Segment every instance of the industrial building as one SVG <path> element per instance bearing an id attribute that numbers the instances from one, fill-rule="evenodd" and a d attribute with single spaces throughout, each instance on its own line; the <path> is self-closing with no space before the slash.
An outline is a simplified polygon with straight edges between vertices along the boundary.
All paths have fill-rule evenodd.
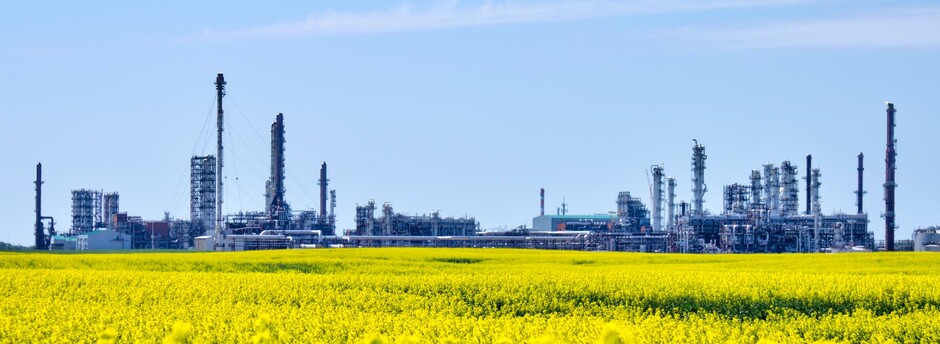
<path id="1" fill-rule="evenodd" d="M 533 218 L 532 229 L 537 231 L 612 231 L 613 227 L 617 220 L 616 216 L 612 214 L 597 214 L 593 215 L 544 215 Z"/>
<path id="2" fill-rule="evenodd" d="M 125 233 L 114 230 L 108 230 L 106 229 L 87 232 L 76 237 L 76 245 L 75 249 L 80 250 L 123 250 L 133 248 L 133 238 Z"/>

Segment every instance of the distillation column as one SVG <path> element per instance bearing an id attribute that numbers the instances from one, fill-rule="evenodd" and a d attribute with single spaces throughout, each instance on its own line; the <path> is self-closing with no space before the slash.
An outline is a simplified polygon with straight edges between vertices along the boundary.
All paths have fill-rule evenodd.
<path id="1" fill-rule="evenodd" d="M 652 228 L 654 232 L 660 232 L 662 229 L 662 220 L 663 216 L 662 212 L 663 202 L 663 181 L 664 175 L 662 166 L 652 166 L 652 188 L 651 192 L 652 220 Z"/>
<path id="2" fill-rule="evenodd" d="M 885 243 L 887 251 L 894 251 L 894 236 L 896 228 L 895 199 L 895 191 L 897 184 L 895 180 L 896 166 L 896 142 L 894 130 L 895 126 L 895 109 L 894 104 L 889 102 L 887 105 L 887 128 L 886 169 L 886 181 L 884 185 L 885 191 L 885 211 L 884 215 L 885 221 Z"/>
<path id="3" fill-rule="evenodd" d="M 799 202 L 798 198 L 797 169 L 795 165 L 792 165 L 790 161 L 784 161 L 781 165 L 781 188 L 782 190 L 781 203 L 782 208 L 781 213 L 784 216 L 793 216 L 798 215 Z"/>
<path id="4" fill-rule="evenodd" d="M 780 212 L 780 201 L 781 197 L 780 190 L 780 171 L 779 167 L 774 166 L 771 170 L 770 180 L 768 181 L 771 185 L 771 191 L 770 189 L 771 197 L 771 202 L 770 206 L 772 213 L 779 214 Z"/>
<path id="5" fill-rule="evenodd" d="M 808 215 L 812 214 L 812 190 L 811 192 L 812 184 L 811 180 L 812 176 L 812 155 L 806 155 L 806 162 L 807 163 L 806 170 L 806 175 L 804 179 L 806 180 L 806 199 L 805 214 Z"/>
<path id="6" fill-rule="evenodd" d="M 812 207 L 811 208 L 811 215 L 821 215 L 820 191 L 821 181 L 820 183 L 821 172 L 819 168 L 814 168 L 811 173 L 810 198 Z"/>
<path id="7" fill-rule="evenodd" d="M 758 170 L 752 170 L 750 178 L 751 185 L 750 186 L 750 200 L 752 205 L 756 204 L 761 202 L 762 190 L 761 181 L 761 172 Z"/>
<path id="8" fill-rule="evenodd" d="M 763 167 L 763 201 L 769 212 L 772 214 L 776 212 L 776 204 L 777 199 L 775 195 L 779 192 L 779 186 L 774 183 L 775 175 L 776 172 L 773 164 L 764 164 Z"/>
<path id="9" fill-rule="evenodd" d="M 697 142 L 697 140 L 694 140 L 692 163 L 692 181 L 693 203 L 693 209 L 692 214 L 700 216 L 704 214 L 704 194 L 708 191 L 704 181 L 705 161 L 707 157 L 705 154 L 705 147 Z"/>
<path id="10" fill-rule="evenodd" d="M 330 213 L 329 218 L 330 228 L 332 235 L 336 235 L 335 222 L 336 194 L 336 190 L 330 190 Z"/>
<path id="11" fill-rule="evenodd" d="M 820 169 L 817 168 L 812 170 L 810 175 L 808 176 L 807 183 L 809 186 L 809 191 L 810 197 L 808 198 L 811 202 L 811 213 L 814 218 L 814 238 L 815 250 L 818 252 L 821 247 L 820 244 L 820 235 L 819 231 L 821 224 L 821 210 L 820 195 L 819 193 L 821 184 L 819 180 L 820 176 L 821 176 Z"/>
<path id="12" fill-rule="evenodd" d="M 277 212 L 285 210 L 284 197 L 284 184 L 285 174 L 284 169 L 285 165 L 284 152 L 284 146 L 285 142 L 284 137 L 284 130 L 283 113 L 278 113 L 274 122 L 271 127 L 271 168 L 270 185 L 272 189 L 270 192 L 270 204 L 268 204 L 268 212 L 274 219 Z"/>
<path id="13" fill-rule="evenodd" d="M 676 183 L 676 179 L 672 177 L 666 178 L 667 190 L 666 196 L 667 198 L 667 231 L 675 232 L 676 221 L 676 205 L 675 200 L 676 196 L 675 189 L 677 185 Z"/>

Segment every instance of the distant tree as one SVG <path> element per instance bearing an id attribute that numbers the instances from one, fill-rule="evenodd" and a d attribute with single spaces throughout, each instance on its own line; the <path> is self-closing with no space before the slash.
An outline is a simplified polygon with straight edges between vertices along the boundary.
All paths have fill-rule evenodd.
<path id="1" fill-rule="evenodd" d="M 0 251 L 24 251 L 31 250 L 35 247 L 24 246 L 12 244 L 4 242 L 0 242 Z"/>

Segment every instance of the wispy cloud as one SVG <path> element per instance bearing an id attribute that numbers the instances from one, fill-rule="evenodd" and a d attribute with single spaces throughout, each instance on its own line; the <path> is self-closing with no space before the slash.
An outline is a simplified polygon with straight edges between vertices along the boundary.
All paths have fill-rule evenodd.
<path id="1" fill-rule="evenodd" d="M 301 20 L 228 31 L 205 30 L 199 37 L 206 39 L 276 38 L 324 35 L 348 35 L 427 30 L 526 23 L 571 21 L 595 18 L 662 13 L 674 13 L 717 9 L 763 7 L 806 2 L 809 0 L 645 0 L 623 1 L 589 0 L 564 0 L 558 1 L 530 3 L 508 2 L 488 2 L 478 5 L 467 6 L 455 1 L 446 1 L 427 7 L 418 7 L 411 5 L 402 5 L 396 8 L 367 12 L 339 12 L 335 11 L 312 14 Z"/>
<path id="2" fill-rule="evenodd" d="M 923 7 L 912 9 L 898 9 L 838 18 L 779 22 L 761 25 L 714 28 L 690 27 L 682 28 L 661 36 L 665 38 L 678 38 L 719 48 L 742 48 L 746 49 L 759 48 L 907 48 L 940 47 L 940 7 Z"/>

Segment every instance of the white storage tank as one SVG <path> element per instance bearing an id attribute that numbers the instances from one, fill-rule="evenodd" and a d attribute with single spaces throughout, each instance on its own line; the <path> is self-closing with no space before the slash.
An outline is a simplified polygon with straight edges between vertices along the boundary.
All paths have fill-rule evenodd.
<path id="1" fill-rule="evenodd" d="M 930 228 L 926 229 L 919 229 L 914 232 L 914 251 L 940 252 L 940 235 L 936 228 Z"/>

